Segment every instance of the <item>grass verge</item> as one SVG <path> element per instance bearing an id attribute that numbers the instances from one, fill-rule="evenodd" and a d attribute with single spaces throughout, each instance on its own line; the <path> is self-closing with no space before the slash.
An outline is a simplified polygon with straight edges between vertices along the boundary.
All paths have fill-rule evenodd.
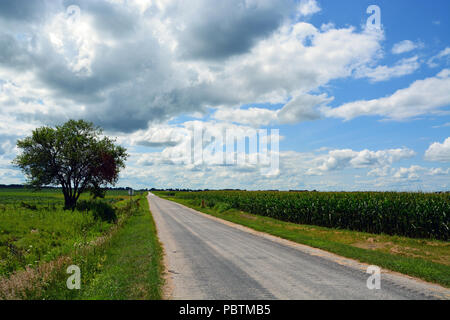
<path id="1" fill-rule="evenodd" d="M 98 273 L 81 295 L 80 299 L 106 299 L 110 300 L 137 299 L 161 299 L 161 295 L 162 279 L 161 275 L 163 271 L 162 260 L 162 249 L 157 237 L 155 224 L 149 211 L 148 202 L 144 196 L 139 200 L 140 206 L 138 211 L 131 217 L 112 239 L 110 243 L 102 255 L 102 271 Z"/>
<path id="2" fill-rule="evenodd" d="M 450 242 L 424 239 L 413 239 L 404 237 L 372 234 L 338 229 L 296 224 L 247 213 L 234 209 L 229 209 L 226 205 L 218 203 L 214 208 L 202 208 L 197 201 L 167 197 L 162 193 L 154 192 L 159 196 L 213 216 L 282 238 L 324 250 L 365 263 L 379 266 L 383 268 L 412 276 L 450 288 Z"/>

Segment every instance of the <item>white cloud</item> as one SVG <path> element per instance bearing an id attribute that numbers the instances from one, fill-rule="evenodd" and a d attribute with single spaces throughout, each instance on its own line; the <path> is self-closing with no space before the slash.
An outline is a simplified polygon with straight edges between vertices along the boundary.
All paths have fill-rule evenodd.
<path id="1" fill-rule="evenodd" d="M 450 47 L 448 47 L 444 49 L 436 55 L 429 59 L 427 63 L 429 67 L 433 68 L 438 66 L 440 64 L 436 63 L 443 58 L 447 57 L 447 63 L 450 62 Z"/>
<path id="2" fill-rule="evenodd" d="M 186 133 L 184 128 L 176 127 L 165 125 L 155 125 L 145 130 L 140 130 L 128 135 L 123 135 L 119 137 L 119 141 L 128 143 L 132 145 L 137 145 L 141 146 L 157 148 L 164 147 L 174 147 L 182 142 Z"/>
<path id="3" fill-rule="evenodd" d="M 437 176 L 448 175 L 450 174 L 450 168 L 445 169 L 441 168 L 433 168 L 429 170 L 429 174 L 433 176 Z"/>
<path id="4" fill-rule="evenodd" d="M 84 14 L 75 19 L 68 19 L 66 12 L 61 12 L 52 17 L 50 21 L 44 26 L 43 31 L 48 37 L 52 46 L 54 51 L 63 56 L 68 67 L 74 74 L 81 75 L 90 75 L 92 71 L 91 66 L 96 54 L 96 47 L 104 42 L 105 39 L 100 39 L 98 33 L 95 29 L 90 16 Z"/>
<path id="5" fill-rule="evenodd" d="M 386 177 L 390 175 L 392 171 L 392 168 L 389 166 L 385 166 L 380 168 L 375 168 L 369 171 L 367 175 L 373 177 Z"/>
<path id="6" fill-rule="evenodd" d="M 429 161 L 438 162 L 450 162 L 450 137 L 449 137 L 442 143 L 436 142 L 430 145 L 430 147 L 426 150 L 425 155 L 425 160 Z"/>
<path id="7" fill-rule="evenodd" d="M 385 190 L 389 187 L 398 190 L 424 189 L 420 181 L 424 174 L 429 175 L 427 181 L 432 185 L 426 186 L 428 190 L 434 190 L 444 183 L 445 175 L 431 175 L 431 170 L 420 170 L 415 167 L 403 169 L 390 168 L 389 165 L 412 156 L 413 152 L 407 149 L 371 151 L 332 150 L 331 157 L 338 158 L 339 165 L 318 169 L 324 162 L 330 158 L 330 154 L 322 154 L 314 152 L 302 152 L 288 151 L 280 152 L 280 169 L 278 174 L 274 176 L 266 176 L 261 174 L 258 166 L 251 166 L 195 165 L 175 162 L 160 153 L 142 154 L 132 154 L 129 165 L 122 178 L 122 183 L 126 183 L 129 179 L 144 187 L 181 188 L 238 188 L 255 190 L 268 189 L 350 190 Z M 365 180 L 361 177 L 354 174 L 353 169 L 372 172 L 378 169 L 382 174 L 368 174 L 370 180 Z M 419 173 L 419 178 L 413 175 Z"/>
<path id="8" fill-rule="evenodd" d="M 347 103 L 336 108 L 322 108 L 322 112 L 329 117 L 342 118 L 348 120 L 361 116 L 375 115 L 394 120 L 402 120 L 426 114 L 436 114 L 442 111 L 441 108 L 449 106 L 450 102 L 450 69 L 444 69 L 436 76 L 422 80 L 418 80 L 413 83 L 407 88 L 399 90 L 390 96 L 378 99 L 370 100 L 364 100 Z"/>
<path id="9" fill-rule="evenodd" d="M 298 10 L 302 16 L 308 16 L 316 13 L 320 11 L 321 11 L 321 9 L 318 4 L 316 0 L 301 0 L 299 5 Z"/>
<path id="10" fill-rule="evenodd" d="M 276 120 L 291 123 L 317 116 L 313 110 L 306 110 L 294 105 L 297 97 L 302 97 L 335 79 L 350 77 L 355 70 L 376 61 L 381 51 L 382 32 L 357 31 L 354 27 L 338 28 L 331 24 L 321 29 L 305 22 L 296 22 L 291 18 L 296 6 L 302 15 L 311 15 L 320 9 L 315 1 L 270 1 L 259 2 L 234 0 L 225 4 L 218 10 L 216 4 L 202 0 L 186 2 L 174 0 L 169 3 L 149 2 L 130 3 L 126 2 L 80 2 L 82 14 L 74 27 L 66 20 L 64 3 L 55 1 L 54 11 L 46 13 L 48 18 L 33 26 L 22 23 L 26 36 L 18 40 L 8 29 L 0 37 L 0 46 L 3 54 L 0 63 L 1 80 L 15 84 L 5 91 L 1 105 L 8 108 L 9 115 L 28 123 L 59 123 L 69 118 L 83 118 L 92 121 L 110 131 L 131 132 L 146 129 L 149 124 L 162 123 L 183 114 L 205 114 L 209 108 L 235 108 L 244 104 L 272 103 L 283 104 L 290 101 Z M 271 115 L 266 111 L 252 110 L 260 118 Z M 198 21 L 200 11 L 209 19 Z M 239 14 L 231 14 L 237 7 Z M 265 31 L 258 30 L 262 24 Z"/>
<path id="11" fill-rule="evenodd" d="M 223 108 L 216 111 L 213 116 L 216 119 L 224 121 L 246 124 L 258 127 L 261 126 L 265 126 L 276 122 L 277 118 L 277 111 L 268 109 L 260 108 L 238 109 L 223 109 Z"/>
<path id="12" fill-rule="evenodd" d="M 372 82 L 376 82 L 388 80 L 392 78 L 399 77 L 411 74 L 419 68 L 420 64 L 418 60 L 418 55 L 410 58 L 406 58 L 399 61 L 392 67 L 386 66 L 379 66 L 372 68 L 365 66 L 357 70 L 355 77 L 358 78 L 369 78 Z"/>
<path id="13" fill-rule="evenodd" d="M 329 151 L 327 155 L 319 156 L 316 160 L 317 166 L 309 169 L 308 172 L 311 174 L 323 173 L 328 171 L 339 170 L 350 167 L 353 168 L 359 168 L 382 167 L 404 159 L 412 158 L 415 154 L 415 151 L 405 148 L 394 149 L 375 151 L 368 150 L 356 151 L 349 149 L 335 150 Z"/>
<path id="14" fill-rule="evenodd" d="M 302 121 L 315 120 L 320 118 L 320 114 L 317 109 L 317 108 L 325 105 L 333 100 L 333 98 L 329 98 L 324 94 L 317 96 L 305 94 L 294 98 L 281 109 L 277 111 L 277 115 L 278 123 L 283 124 L 294 124 Z"/>
<path id="15" fill-rule="evenodd" d="M 346 171 L 353 169 L 365 170 L 378 168 L 383 169 L 396 162 L 413 157 L 415 152 L 406 148 L 373 151 L 369 150 L 355 151 L 350 149 L 336 150 L 327 150 L 323 148 L 314 152 L 305 152 L 285 151 L 279 152 L 279 170 L 273 174 L 266 174 L 260 169 L 270 167 L 270 161 L 271 151 L 266 155 L 254 153 L 249 149 L 241 154 L 238 150 L 235 156 L 247 158 L 246 163 L 236 163 L 232 165 L 224 165 L 223 157 L 217 161 L 213 149 L 223 150 L 226 142 L 219 139 L 224 137 L 225 129 L 238 138 L 238 143 L 245 140 L 248 134 L 255 131 L 250 127 L 214 121 L 189 121 L 179 125 L 168 125 L 159 127 L 154 130 L 136 135 L 132 134 L 121 137 L 122 141 L 136 145 L 145 145 L 138 137 L 145 136 L 150 143 L 165 141 L 166 145 L 161 152 L 154 152 L 142 153 L 142 146 L 138 152 L 132 151 L 128 166 L 122 177 L 122 183 L 127 183 L 128 179 L 133 180 L 146 186 L 151 186 L 168 188 L 173 187 L 200 188 L 233 188 L 262 189 L 293 189 L 350 190 L 357 189 L 359 185 L 355 184 L 355 177 Z M 203 133 L 203 142 L 195 140 L 194 146 L 190 140 L 194 129 Z M 203 150 L 200 163 L 194 163 L 196 156 L 191 159 L 191 150 Z M 319 178 L 323 174 L 328 175 L 326 180 Z M 171 145 L 167 143 L 175 140 L 177 144 Z M 260 162 L 253 161 L 259 157 Z M 216 139 L 220 140 L 218 147 Z"/>
<path id="16" fill-rule="evenodd" d="M 271 176 L 261 174 L 258 165 L 227 166 L 214 164 L 213 154 L 205 153 L 206 165 L 194 165 L 185 160 L 186 149 L 190 148 L 189 131 L 198 126 L 204 126 L 206 135 L 215 136 L 227 128 L 240 137 L 255 127 L 273 124 L 290 124 L 317 119 L 323 115 L 350 118 L 365 114 L 380 114 L 385 117 L 402 119 L 412 115 L 436 112 L 448 101 L 448 70 L 433 78 L 419 81 L 387 98 L 379 99 L 372 108 L 369 101 L 362 101 L 363 109 L 331 109 L 326 107 L 333 97 L 319 93 L 334 80 L 349 78 L 362 73 L 373 82 L 411 73 L 418 68 L 418 57 L 401 60 L 392 66 L 376 66 L 383 54 L 382 43 L 385 34 L 350 26 L 339 27 L 325 20 L 320 28 L 306 22 L 310 16 L 322 10 L 314 0 L 231 0 L 218 3 L 205 0 L 133 1 L 77 1 L 82 13 L 76 25 L 65 19 L 66 0 L 48 1 L 22 1 L 23 13 L 18 12 L 12 1 L 0 1 L 0 165 L 1 183 L 23 181 L 23 176 L 9 165 L 16 152 L 15 140 L 28 134 L 36 127 L 60 123 L 70 118 L 83 118 L 103 127 L 108 135 L 119 135 L 119 142 L 129 148 L 131 156 L 120 183 L 143 186 L 174 187 L 285 189 L 313 188 L 322 189 L 361 189 L 362 182 L 350 172 L 354 169 L 371 171 L 370 177 L 388 177 L 395 172 L 388 168 L 391 163 L 413 156 L 414 152 L 406 148 L 376 151 L 333 150 L 309 152 L 280 151 L 280 171 Z M 175 125 L 168 124 L 182 115 L 201 117 L 212 110 L 214 120 L 238 123 L 232 125 L 218 121 L 190 121 Z M 284 105 L 277 110 L 256 107 L 240 110 L 241 105 L 269 104 Z M 435 169 L 435 178 L 447 172 Z M 326 180 L 316 175 L 326 174 Z"/>
<path id="17" fill-rule="evenodd" d="M 255 103 L 284 103 L 292 97 L 299 96 L 326 84 L 333 79 L 349 77 L 355 69 L 376 59 L 383 34 L 366 32 L 358 33 L 353 28 L 339 29 L 332 29 L 322 32 L 308 23 L 301 22 L 290 26 L 284 26 L 268 38 L 261 41 L 248 53 L 232 59 L 220 68 L 210 69 L 209 88 L 208 92 L 222 95 L 225 87 L 227 93 L 226 98 L 221 105 L 232 106 Z M 359 46 L 352 46 L 356 41 Z"/>
<path id="18" fill-rule="evenodd" d="M 392 49 L 392 53 L 396 54 L 400 54 L 404 53 L 409 52 L 417 48 L 419 48 L 423 47 L 423 44 L 420 42 L 416 42 L 416 43 L 410 40 L 405 40 L 395 44 Z"/>
<path id="19" fill-rule="evenodd" d="M 234 163 L 234 156 L 241 157 L 242 161 L 237 163 L 235 170 L 243 171 L 262 170 L 272 164 L 270 156 L 278 151 L 271 149 L 266 153 L 262 152 L 258 154 L 250 146 L 247 153 L 245 147 L 247 139 L 253 139 L 257 149 L 259 143 L 270 143 L 271 139 L 275 137 L 273 131 L 263 130 L 264 134 L 260 134 L 258 143 L 258 131 L 250 127 L 220 122 L 189 121 L 177 126 L 164 126 L 138 134 L 134 133 L 120 137 L 120 142 L 142 146 L 163 148 L 162 152 L 143 153 L 136 161 L 140 166 L 169 165 L 177 165 L 184 166 L 189 170 L 205 167 L 215 168 Z M 234 151 L 234 145 L 229 145 L 229 139 L 236 139 L 239 148 Z M 228 157 L 224 160 L 225 153 Z M 279 137 L 278 141 L 284 138 Z"/>
<path id="20" fill-rule="evenodd" d="M 408 168 L 401 167 L 399 168 L 393 168 L 389 165 L 383 167 L 370 170 L 367 175 L 373 177 L 383 177 L 381 178 L 392 177 L 398 179 L 418 180 L 419 178 L 423 178 L 423 175 L 436 176 L 444 176 L 450 174 L 450 168 L 445 169 L 443 168 L 432 168 L 428 169 L 417 165 L 413 165 Z"/>
<path id="21" fill-rule="evenodd" d="M 333 100 L 325 95 L 314 96 L 314 95 L 304 94 L 294 98 L 282 108 L 278 110 L 273 110 L 262 108 L 236 109 L 220 109 L 215 112 L 213 116 L 215 119 L 232 122 L 251 125 L 257 127 L 272 124 L 293 124 L 305 121 L 315 120 L 321 117 L 317 108 Z"/>
<path id="22" fill-rule="evenodd" d="M 402 167 L 400 168 L 394 173 L 393 178 L 398 179 L 405 179 L 413 181 L 417 181 L 420 177 L 420 173 L 424 171 L 425 170 L 422 166 L 413 165 L 412 167 L 406 168 Z"/>

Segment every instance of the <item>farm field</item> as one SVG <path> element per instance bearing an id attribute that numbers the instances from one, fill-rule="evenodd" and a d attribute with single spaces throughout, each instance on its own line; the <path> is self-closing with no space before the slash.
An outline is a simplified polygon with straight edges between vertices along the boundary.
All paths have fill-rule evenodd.
<path id="1" fill-rule="evenodd" d="M 286 239 L 321 249 L 363 262 L 378 265 L 389 270 L 396 271 L 450 287 L 450 244 L 448 240 L 448 233 L 444 229 L 448 227 L 449 207 L 449 194 L 433 195 L 422 194 L 366 193 L 302 193 L 268 192 L 218 191 L 207 192 L 154 192 L 155 194 L 211 215 Z M 357 208 L 363 213 L 367 211 L 370 217 L 379 221 L 388 221 L 394 226 L 388 229 L 365 218 L 343 228 L 347 211 L 352 218 L 358 213 Z M 409 212 L 409 219 L 418 219 L 421 233 L 410 233 L 413 237 L 398 235 L 413 231 L 403 219 L 396 220 L 405 212 Z M 317 207 L 331 205 L 332 201 L 340 201 L 340 205 L 329 211 L 338 215 L 339 219 L 328 214 Z M 375 211 L 366 200 L 371 197 L 384 205 L 383 210 Z M 434 205 L 429 208 L 440 208 L 441 217 L 430 211 L 420 216 L 421 209 L 427 210 L 426 205 Z M 348 203 L 353 199 L 353 204 L 346 212 L 342 204 Z M 424 229 L 428 226 L 435 226 L 442 222 L 442 228 Z M 368 232 L 367 230 L 379 230 L 375 228 L 381 228 L 382 232 Z M 301 216 L 302 211 L 310 214 L 305 217 Z M 294 199 L 301 199 L 300 203 L 295 204 Z M 434 220 L 428 221 L 421 217 L 427 217 Z M 333 220 L 342 224 L 333 225 Z M 416 211 L 407 211 L 414 207 Z M 314 211 L 319 216 L 313 217 Z M 390 230 L 390 234 L 382 231 Z M 335 197 L 327 200 L 330 195 Z M 399 212 L 393 212 L 396 207 Z M 422 233 L 426 237 L 419 237 Z M 289 206 L 294 206 L 295 211 Z M 391 211 L 393 216 L 388 216 Z"/>
<path id="2" fill-rule="evenodd" d="M 153 280 L 144 283 L 156 284 L 154 288 L 149 288 L 139 294 L 126 289 L 114 291 L 121 294 L 117 299 L 137 298 L 141 297 L 158 298 L 159 260 L 156 232 L 151 232 L 152 221 L 144 195 L 134 196 L 131 203 L 127 191 L 115 190 L 108 191 L 106 197 L 100 200 L 91 200 L 89 194 L 83 194 L 80 198 L 77 209 L 73 211 L 63 211 L 64 201 L 62 193 L 56 189 L 35 192 L 24 189 L 0 189 L 0 299 L 102 299 L 108 291 L 108 298 L 112 294 L 101 285 L 119 285 L 106 281 L 99 282 L 95 279 L 108 276 L 114 278 L 127 277 L 128 282 L 122 286 L 140 286 L 139 282 L 144 280 L 147 271 L 152 270 L 153 274 L 147 273 Z M 82 273 L 82 290 L 68 290 L 66 286 L 67 275 L 64 270 L 71 264 L 79 265 Z M 113 247 L 123 249 L 130 237 L 142 237 L 138 245 L 134 246 L 133 254 L 126 250 L 113 251 Z M 139 276 L 134 277 L 131 269 L 126 267 L 132 260 L 134 266 L 136 257 L 141 257 L 141 267 Z M 110 264 L 116 265 L 114 270 L 107 269 Z M 150 255 L 144 259 L 143 250 Z M 146 230 L 139 230 L 143 225 Z"/>
<path id="3" fill-rule="evenodd" d="M 237 191 L 209 191 L 205 192 L 186 192 L 176 193 L 177 198 L 205 201 L 205 205 L 211 208 L 218 204 L 223 206 L 240 210 L 289 222 L 381 234 L 396 235 L 417 238 L 427 238 L 443 240 L 448 240 L 450 233 L 450 194 L 397 193 L 379 192 L 344 192 L 340 193 L 314 192 L 259 192 Z"/>

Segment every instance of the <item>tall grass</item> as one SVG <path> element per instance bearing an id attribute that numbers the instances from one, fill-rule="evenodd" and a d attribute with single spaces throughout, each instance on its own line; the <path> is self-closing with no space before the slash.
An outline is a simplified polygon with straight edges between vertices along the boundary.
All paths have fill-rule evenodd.
<path id="1" fill-rule="evenodd" d="M 0 190 L 0 277 L 9 276 L 12 272 L 36 266 L 41 263 L 51 261 L 64 254 L 71 252 L 77 243 L 89 241 L 104 234 L 114 224 L 116 217 L 110 212 L 105 215 L 105 211 L 113 210 L 111 205 L 121 199 L 121 197 L 115 198 L 110 197 L 89 207 L 85 200 L 80 203 L 85 206 L 73 211 L 63 211 L 63 197 L 59 192 L 46 190 L 38 193 L 21 190 Z"/>
<path id="2" fill-rule="evenodd" d="M 121 201 L 126 197 L 120 193 L 102 200 L 91 201 L 83 200 L 79 203 L 78 209 L 72 212 L 63 210 L 63 200 L 58 192 L 43 192 L 38 194 L 29 192 L 5 192 L 0 190 L 0 195 L 7 195 L 0 198 L 0 233 L 0 299 L 73 299 L 79 297 L 80 292 L 67 289 L 66 284 L 67 275 L 65 271 L 69 265 L 75 264 L 81 267 L 83 275 L 82 280 L 84 288 L 102 271 L 102 265 L 105 259 L 105 251 L 109 246 L 110 240 L 135 211 L 139 209 L 139 200 L 128 201 Z"/>

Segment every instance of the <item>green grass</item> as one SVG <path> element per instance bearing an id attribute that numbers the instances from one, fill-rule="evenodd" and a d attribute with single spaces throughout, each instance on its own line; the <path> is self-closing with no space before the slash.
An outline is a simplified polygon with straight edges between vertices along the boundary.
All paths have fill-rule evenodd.
<path id="1" fill-rule="evenodd" d="M 34 267 L 43 262 L 51 261 L 62 255 L 70 253 L 77 243 L 93 240 L 108 231 L 113 224 L 96 218 L 93 211 L 83 212 L 76 210 L 72 212 L 63 210 L 64 201 L 62 193 L 57 190 L 46 190 L 39 192 L 34 192 L 27 190 L 20 190 L 0 189 L 0 277 L 10 275 L 13 271 L 22 270 L 27 266 Z M 122 195 L 108 195 L 104 201 L 105 203 L 112 206 L 125 197 Z M 82 200 L 89 199 L 89 195 L 82 195 Z"/>
<path id="2" fill-rule="evenodd" d="M 156 229 L 155 224 L 149 210 L 147 201 L 144 197 L 140 199 L 140 209 L 135 213 L 129 219 L 113 238 L 102 254 L 104 258 L 101 272 L 93 279 L 86 289 L 82 290 L 79 298 L 84 299 L 161 299 L 162 273 L 163 269 L 162 262 L 162 249 L 156 234 Z"/>
<path id="3" fill-rule="evenodd" d="M 111 192 L 102 202 L 111 206 L 118 220 L 109 222 L 99 219 L 94 211 L 62 211 L 63 197 L 57 190 L 46 190 L 37 193 L 21 190 L 0 190 L 0 224 L 0 299 L 159 299 L 161 295 L 161 248 L 157 238 L 154 222 L 149 211 L 147 200 L 143 194 L 135 196 L 131 204 L 125 192 Z M 67 290 L 66 281 L 69 275 L 65 271 L 68 266 L 73 264 L 81 267 L 82 290 Z M 82 199 L 89 200 L 89 195 L 82 195 Z M 93 210 L 105 207 L 96 205 Z"/>
<path id="4" fill-rule="evenodd" d="M 321 249 L 366 263 L 376 265 L 386 269 L 417 277 L 424 280 L 440 284 L 446 287 L 450 287 L 450 242 L 425 239 L 414 239 L 405 237 L 374 234 L 354 231 L 298 224 L 283 221 L 268 217 L 255 215 L 231 208 L 226 203 L 216 203 L 214 207 L 202 208 L 196 200 L 182 199 L 168 196 L 163 192 L 154 192 L 158 195 L 187 206 L 207 214 L 242 225 L 263 232 L 302 244 Z"/>

